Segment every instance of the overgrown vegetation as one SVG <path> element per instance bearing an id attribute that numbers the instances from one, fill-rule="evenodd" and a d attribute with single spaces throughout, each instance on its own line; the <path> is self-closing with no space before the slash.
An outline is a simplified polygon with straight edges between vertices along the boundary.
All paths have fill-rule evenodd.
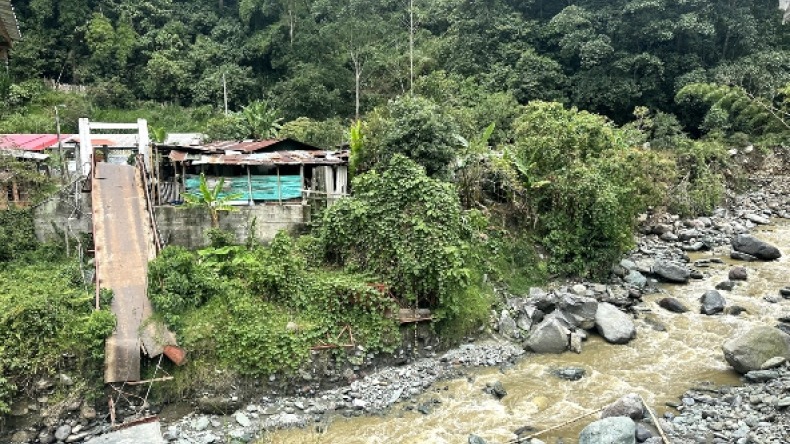
<path id="1" fill-rule="evenodd" d="M 0 345 L 0 415 L 8 413 L 13 397 L 20 394 L 32 394 L 35 382 L 40 378 L 52 378 L 58 373 L 70 374 L 73 378 L 89 380 L 91 384 L 100 379 L 104 349 L 104 339 L 115 328 L 115 317 L 107 310 L 94 310 L 94 296 L 83 282 L 79 264 L 60 255 L 58 246 L 38 246 L 32 236 L 32 220 L 27 213 L 5 211 L 0 213 L 0 233 L 13 233 L 11 240 L 2 246 L 13 255 L 0 256 Z"/>
<path id="2" fill-rule="evenodd" d="M 183 345 L 207 359 L 213 359 L 242 374 L 258 376 L 278 372 L 293 372 L 301 367 L 313 346 L 344 346 L 353 341 L 371 351 L 387 350 L 396 344 L 397 336 L 395 303 L 386 292 L 370 284 L 363 276 L 310 268 L 304 254 L 287 234 L 280 233 L 269 247 L 258 246 L 248 247 L 233 245 L 216 246 L 193 252 L 176 247 L 167 247 L 161 256 L 152 262 L 149 269 L 150 296 L 156 310 L 172 328 L 179 332 Z"/>

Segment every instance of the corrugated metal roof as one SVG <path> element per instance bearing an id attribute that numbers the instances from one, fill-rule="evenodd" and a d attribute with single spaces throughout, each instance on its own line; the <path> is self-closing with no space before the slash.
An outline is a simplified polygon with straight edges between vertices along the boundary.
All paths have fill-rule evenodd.
<path id="1" fill-rule="evenodd" d="M 162 145 L 175 146 L 200 146 L 206 137 L 204 134 L 198 133 L 168 133 L 166 139 Z"/>
<path id="2" fill-rule="evenodd" d="M 21 34 L 18 26 L 18 22 L 12 5 L 11 5 L 10 0 L 0 0 L 0 35 L 7 36 L 12 41 L 10 43 L 21 39 Z"/>
<path id="3" fill-rule="evenodd" d="M 139 145 L 138 138 L 138 134 L 91 134 L 91 142 L 94 148 L 106 146 L 116 148 L 137 148 Z M 80 138 L 78 134 L 67 139 L 66 143 L 80 144 Z"/>
<path id="4" fill-rule="evenodd" d="M 311 151 L 303 150 L 281 151 L 262 153 L 252 153 L 228 152 L 224 154 L 213 154 L 189 153 L 185 151 L 172 150 L 169 156 L 171 160 L 180 162 L 191 161 L 193 165 L 209 164 L 226 165 L 340 165 L 348 163 L 348 152 L 344 151 L 337 152 L 317 150 Z"/>
<path id="5" fill-rule="evenodd" d="M 218 141 L 203 145 L 174 145 L 170 144 L 166 147 L 179 148 L 186 151 L 196 151 L 217 154 L 233 151 L 247 153 L 253 153 L 263 151 L 275 151 L 281 144 L 290 148 L 295 146 L 304 151 L 321 151 L 320 148 L 289 138 L 277 139 L 234 141 Z"/>
<path id="6" fill-rule="evenodd" d="M 58 142 L 58 136 L 55 134 L 0 134 L 0 149 L 7 149 L 31 151 L 42 151 L 48 148 L 56 147 Z M 65 141 L 74 136 L 71 135 L 61 135 L 61 141 Z"/>

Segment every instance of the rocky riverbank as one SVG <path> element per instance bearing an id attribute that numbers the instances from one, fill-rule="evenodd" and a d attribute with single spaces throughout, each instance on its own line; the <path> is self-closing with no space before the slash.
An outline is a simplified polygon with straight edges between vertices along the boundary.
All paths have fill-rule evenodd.
<path id="1" fill-rule="evenodd" d="M 673 442 L 679 444 L 717 443 L 756 444 L 781 444 L 790 442 L 790 374 L 790 366 L 777 360 L 773 369 L 769 364 L 766 369 L 749 372 L 743 378 L 745 385 L 738 387 L 702 387 L 689 390 L 683 397 L 678 407 L 681 413 L 676 416 L 668 415 L 664 426 Z"/>
<path id="2" fill-rule="evenodd" d="M 403 366 L 386 368 L 352 383 L 348 386 L 326 391 L 314 397 L 263 397 L 230 415 L 215 415 L 193 414 L 166 426 L 165 436 L 169 441 L 179 443 L 205 443 L 248 442 L 259 436 L 263 431 L 291 427 L 315 427 L 319 430 L 326 425 L 333 415 L 356 416 L 367 414 L 384 414 L 394 403 L 406 403 L 413 409 L 428 414 L 434 407 L 434 401 L 418 403 L 416 397 L 432 387 L 437 381 L 462 376 L 466 367 L 508 365 L 524 353 L 523 348 L 508 341 L 487 340 L 479 342 L 465 344 L 439 356 L 424 358 Z"/>

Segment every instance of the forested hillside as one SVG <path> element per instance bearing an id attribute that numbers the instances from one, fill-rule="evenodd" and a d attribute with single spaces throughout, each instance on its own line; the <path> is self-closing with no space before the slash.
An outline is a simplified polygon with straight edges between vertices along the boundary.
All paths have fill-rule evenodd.
<path id="1" fill-rule="evenodd" d="M 306 117 L 319 120 L 363 114 L 394 97 L 413 90 L 440 102 L 482 102 L 491 94 L 506 93 L 522 104 L 535 99 L 557 101 L 608 116 L 620 123 L 630 120 L 636 105 L 677 114 L 687 130 L 697 132 L 706 114 L 674 102 L 676 94 L 687 84 L 701 82 L 743 86 L 750 93 L 771 99 L 790 78 L 789 39 L 776 0 L 579 0 L 575 1 L 517 0 L 19 0 L 15 3 L 24 39 L 14 50 L 10 73 L 14 82 L 44 77 L 68 84 L 91 85 L 98 106 L 132 107 L 134 98 L 189 106 L 222 107 L 222 76 L 226 77 L 231 110 L 238 109 L 252 101 L 265 98 L 274 102 L 286 120 Z"/>

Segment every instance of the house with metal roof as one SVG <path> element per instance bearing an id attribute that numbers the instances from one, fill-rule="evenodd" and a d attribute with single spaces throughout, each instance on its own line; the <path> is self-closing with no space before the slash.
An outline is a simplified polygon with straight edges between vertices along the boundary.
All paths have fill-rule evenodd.
<path id="1" fill-rule="evenodd" d="M 198 194 L 201 174 L 206 176 L 209 187 L 224 179 L 223 194 L 233 194 L 242 196 L 233 204 L 240 205 L 268 204 L 301 201 L 321 194 L 331 201 L 348 193 L 348 151 L 324 150 L 293 139 L 285 138 L 254 141 L 224 141 L 198 145 L 168 144 L 155 145 L 159 164 L 160 184 L 163 190 L 160 196 L 162 203 L 184 200 L 182 194 Z"/>
<path id="2" fill-rule="evenodd" d="M 222 214 L 219 223 L 221 229 L 234 234 L 236 240 L 240 242 L 253 238 L 259 241 L 270 241 L 281 230 L 295 230 L 309 223 L 316 212 L 347 194 L 349 152 L 345 150 L 326 150 L 291 139 L 274 139 L 254 141 L 227 141 L 207 143 L 192 143 L 189 137 L 181 138 L 189 143 L 166 143 L 154 145 L 152 170 L 154 189 L 152 193 L 158 227 L 166 243 L 193 248 L 206 245 L 212 222 L 204 209 L 182 205 L 186 194 L 200 194 L 201 175 L 205 176 L 208 186 L 213 189 L 222 180 L 223 185 L 220 195 L 235 195 L 240 196 L 232 203 L 237 210 Z"/>

